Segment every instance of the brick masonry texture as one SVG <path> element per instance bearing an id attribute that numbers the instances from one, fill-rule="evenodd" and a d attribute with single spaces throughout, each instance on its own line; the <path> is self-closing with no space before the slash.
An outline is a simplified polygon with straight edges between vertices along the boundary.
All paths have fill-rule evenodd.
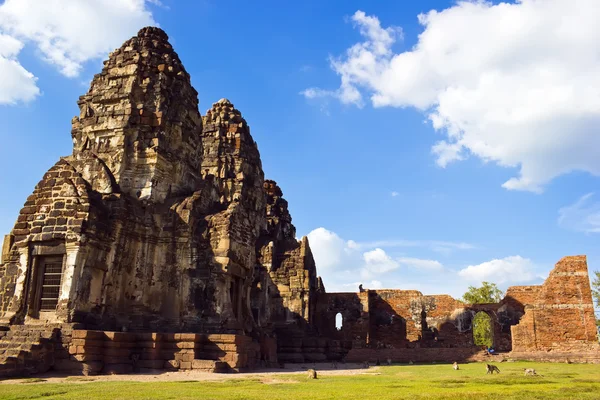
<path id="1" fill-rule="evenodd" d="M 229 99 L 220 99 L 202 116 L 199 111 L 197 93 L 164 31 L 148 26 L 109 55 L 101 72 L 94 76 L 89 91 L 78 100 L 79 114 L 72 121 L 73 151 L 48 170 L 26 201 L 10 234 L 4 237 L 0 262 L 0 376 L 42 372 L 51 368 L 85 374 L 129 372 L 146 369 L 200 369 L 208 371 L 236 371 L 288 362 L 386 359 L 424 361 L 481 358 L 481 350 L 473 344 L 472 320 L 479 311 L 491 316 L 495 349 L 513 358 L 552 359 L 592 362 L 599 361 L 592 301 L 585 256 L 565 257 L 542 286 L 512 287 L 499 304 L 469 305 L 445 295 L 432 296 L 405 290 L 368 290 L 355 293 L 327 293 L 319 276 L 307 237 L 298 240 L 282 190 L 276 182 L 264 178 L 259 151 L 246 120 Z M 334 327 L 337 313 L 342 315 L 343 329 Z"/>

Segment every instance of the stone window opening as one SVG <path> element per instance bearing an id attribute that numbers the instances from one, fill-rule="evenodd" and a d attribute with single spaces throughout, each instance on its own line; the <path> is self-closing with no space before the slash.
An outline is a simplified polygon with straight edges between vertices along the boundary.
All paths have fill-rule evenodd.
<path id="1" fill-rule="evenodd" d="M 337 313 L 335 317 L 335 326 L 337 331 L 341 331 L 343 327 L 343 317 L 341 313 Z"/>
<path id="2" fill-rule="evenodd" d="M 37 262 L 38 266 L 38 270 L 36 282 L 36 300 L 34 304 L 37 311 L 44 312 L 55 311 L 58 304 L 63 273 L 63 256 L 39 256 Z"/>

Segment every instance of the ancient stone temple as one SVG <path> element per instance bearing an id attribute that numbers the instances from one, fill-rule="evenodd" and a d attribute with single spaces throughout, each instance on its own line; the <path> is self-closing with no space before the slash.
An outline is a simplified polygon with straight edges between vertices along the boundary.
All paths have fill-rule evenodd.
<path id="1" fill-rule="evenodd" d="M 190 85 L 190 78 L 162 29 L 146 28 L 109 56 L 101 73 L 94 77 L 89 92 L 79 99 L 80 115 L 72 120 L 73 155 L 61 158 L 43 177 L 21 211 L 13 231 L 4 241 L 0 287 L 0 322 L 14 326 L 55 326 L 67 339 L 69 330 L 80 328 L 102 332 L 119 332 L 125 342 L 141 342 L 131 332 L 229 334 L 225 337 L 193 338 L 192 351 L 208 340 L 217 353 L 220 339 L 231 348 L 233 368 L 251 367 L 256 359 L 273 360 L 273 322 L 302 326 L 311 321 L 317 284 L 315 267 L 306 237 L 298 243 L 282 192 L 272 180 L 265 183 L 259 153 L 246 121 L 230 101 L 221 98 L 202 118 L 198 110 L 197 91 Z M 106 336 L 75 332 L 72 340 L 85 340 L 71 351 L 82 359 L 104 359 L 104 350 L 96 357 L 85 348 L 105 348 Z M 209 352 L 192 354 L 180 360 L 171 353 L 165 361 L 191 362 L 197 359 L 225 359 Z M 118 354 L 108 364 L 129 364 L 132 351 Z M 150 364 L 161 367 L 161 358 Z"/>
<path id="2" fill-rule="evenodd" d="M 543 286 L 512 287 L 500 304 L 467 305 L 448 296 L 425 296 L 416 291 L 372 290 L 356 293 L 327 293 L 319 277 L 307 238 L 298 239 L 282 190 L 274 181 L 264 179 L 259 152 L 246 120 L 228 99 L 220 99 L 201 117 L 196 90 L 166 34 L 158 28 L 145 28 L 110 55 L 101 72 L 95 76 L 87 93 L 79 99 L 80 114 L 72 120 L 73 153 L 61 159 L 46 173 L 26 201 L 10 234 L 4 238 L 0 262 L 0 377 L 54 369 L 88 373 L 115 373 L 149 369 L 198 369 L 210 371 L 235 371 L 287 362 L 390 359 L 401 360 L 470 359 L 481 353 L 473 343 L 472 320 L 476 312 L 487 312 L 494 322 L 494 338 L 497 349 L 522 357 L 571 358 L 575 361 L 600 361 L 594 327 L 594 317 L 585 257 L 562 259 Z M 334 327 L 337 313 L 343 317 L 343 329 Z"/>
<path id="3" fill-rule="evenodd" d="M 190 78 L 168 42 L 166 33 L 154 28 L 146 28 L 111 55 L 102 72 L 94 77 L 89 92 L 79 99 L 80 115 L 72 120 L 73 154 L 63 158 L 46 173 L 22 209 L 15 227 L 7 257 L 7 269 L 18 269 L 12 295 L 3 297 L 3 321 L 26 322 L 33 319 L 54 322 L 81 322 L 99 329 L 156 330 L 166 326 L 175 331 L 193 331 L 205 328 L 218 328 L 241 332 L 252 328 L 250 309 L 246 306 L 256 261 L 256 242 L 266 226 L 263 176 L 258 151 L 245 120 L 228 100 L 222 99 L 202 118 L 198 110 L 197 92 L 191 87 Z"/>

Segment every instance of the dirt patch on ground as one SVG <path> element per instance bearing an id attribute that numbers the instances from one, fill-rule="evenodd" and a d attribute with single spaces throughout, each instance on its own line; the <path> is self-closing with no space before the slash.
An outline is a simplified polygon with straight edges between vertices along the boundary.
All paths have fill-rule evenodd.
<path id="1" fill-rule="evenodd" d="M 246 379 L 254 379 L 266 384 L 298 383 L 298 380 L 277 378 L 276 375 L 290 375 L 304 373 L 309 369 L 315 369 L 320 376 L 352 375 L 367 374 L 378 374 L 379 367 L 363 368 L 361 364 L 352 364 L 338 365 L 338 369 L 332 368 L 330 364 L 286 364 L 284 368 L 264 369 L 249 373 L 210 373 L 191 370 L 185 371 L 168 372 L 159 370 L 145 373 L 110 375 L 76 376 L 52 372 L 36 375 L 35 378 L 8 379 L 0 381 L 0 384 L 16 384 L 23 383 L 34 384 L 57 383 L 81 383 L 113 381 L 161 382 L 204 381 L 220 381 Z"/>
<path id="2" fill-rule="evenodd" d="M 299 383 L 299 381 L 290 379 L 291 380 L 287 380 L 275 378 L 264 378 L 259 381 L 264 384 L 290 384 Z"/>

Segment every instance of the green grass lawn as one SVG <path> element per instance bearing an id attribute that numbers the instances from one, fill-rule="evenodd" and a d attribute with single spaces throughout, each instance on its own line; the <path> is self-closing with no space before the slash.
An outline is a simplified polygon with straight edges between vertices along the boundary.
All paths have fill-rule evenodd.
<path id="1" fill-rule="evenodd" d="M 244 379 L 234 378 L 221 382 L 201 382 L 195 381 L 173 382 L 97 382 L 75 379 L 68 383 L 54 384 L 40 382 L 35 378 L 19 383 L 0 384 L 0 399 L 129 399 L 259 399 L 263 400 L 328 399 L 493 399 L 600 399 L 600 365 L 559 364 L 517 362 L 513 363 L 497 363 L 501 374 L 485 375 L 485 365 L 481 363 L 464 364 L 459 371 L 454 371 L 450 364 L 385 366 L 364 370 L 365 374 L 340 376 L 321 375 L 318 380 L 308 380 L 305 373 L 274 375 Z M 542 376 L 523 376 L 523 368 L 535 368 Z"/>

